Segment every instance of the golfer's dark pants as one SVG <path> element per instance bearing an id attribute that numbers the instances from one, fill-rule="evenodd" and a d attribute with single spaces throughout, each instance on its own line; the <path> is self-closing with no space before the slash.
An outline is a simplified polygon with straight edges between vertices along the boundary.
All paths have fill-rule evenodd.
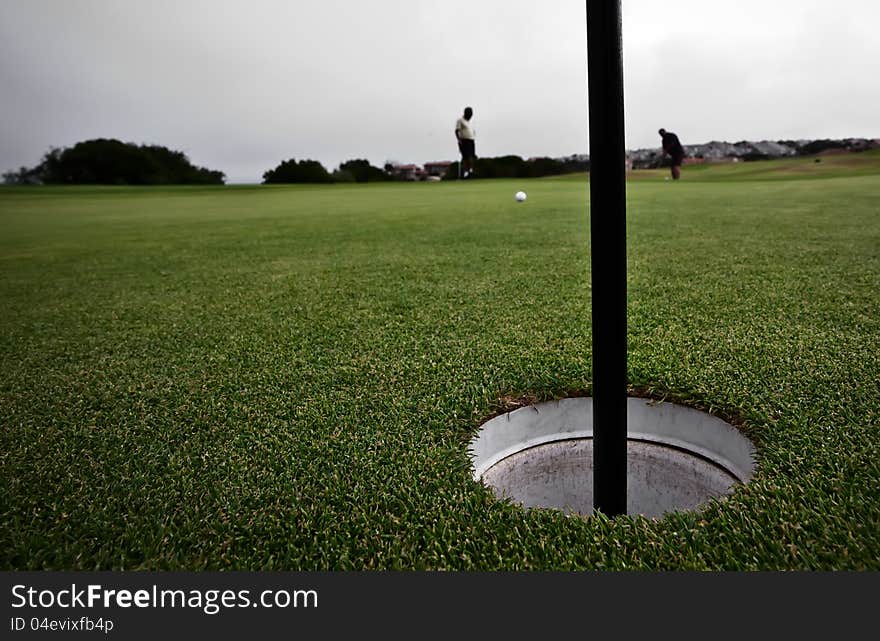
<path id="1" fill-rule="evenodd" d="M 463 160 L 471 159 L 475 159 L 475 141 L 472 139 L 459 139 L 459 147 Z"/>

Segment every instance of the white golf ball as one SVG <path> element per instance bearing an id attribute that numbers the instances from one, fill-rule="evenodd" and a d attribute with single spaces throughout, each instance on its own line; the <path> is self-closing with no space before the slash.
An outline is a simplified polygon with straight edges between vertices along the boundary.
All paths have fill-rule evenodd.
<path id="1" fill-rule="evenodd" d="M 516 201 L 521 202 L 525 201 L 527 197 L 525 192 L 521 191 L 517 191 L 519 192 L 516 192 L 515 197 Z"/>

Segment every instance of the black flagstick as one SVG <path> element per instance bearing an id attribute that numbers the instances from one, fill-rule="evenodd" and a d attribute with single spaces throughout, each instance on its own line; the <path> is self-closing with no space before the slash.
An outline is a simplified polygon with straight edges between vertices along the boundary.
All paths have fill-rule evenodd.
<path id="1" fill-rule="evenodd" d="M 594 508 L 608 516 L 626 514 L 627 477 L 626 286 L 625 169 L 621 0 L 586 0 L 589 87 L 590 182 L 591 234 L 594 451 Z"/>

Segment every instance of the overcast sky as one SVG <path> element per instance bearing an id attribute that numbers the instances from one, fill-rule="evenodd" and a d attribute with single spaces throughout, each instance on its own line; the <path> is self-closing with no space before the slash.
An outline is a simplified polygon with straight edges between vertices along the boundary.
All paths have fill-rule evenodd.
<path id="1" fill-rule="evenodd" d="M 585 1 L 581 0 L 155 0 L 0 0 L 0 171 L 37 164 L 48 148 L 99 137 L 160 144 L 186 152 L 195 164 L 226 172 L 229 182 L 259 181 L 262 173 L 288 158 L 317 159 L 330 170 L 346 159 L 366 158 L 379 167 L 388 160 L 419 163 L 456 159 L 454 123 L 465 105 L 473 106 L 478 155 L 560 156 L 587 152 Z M 677 132 L 685 144 L 721 140 L 845 137 L 880 137 L 880 0 L 623 0 L 627 148 L 657 147 L 659 126 Z"/>

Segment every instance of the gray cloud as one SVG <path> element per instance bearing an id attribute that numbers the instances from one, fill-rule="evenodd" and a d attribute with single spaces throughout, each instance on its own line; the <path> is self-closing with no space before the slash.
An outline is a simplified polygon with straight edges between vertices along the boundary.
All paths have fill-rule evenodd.
<path id="1" fill-rule="evenodd" d="M 318 159 L 331 169 L 346 158 L 365 157 L 378 165 L 389 159 L 412 162 L 455 158 L 453 123 L 466 103 L 474 106 L 479 154 L 562 155 L 587 151 L 585 16 L 584 1 L 389 1 L 159 1 L 140 3 L 103 0 L 5 0 L 0 6 L 0 86 L 4 87 L 0 123 L 0 170 L 35 164 L 47 149 L 98 136 L 164 144 L 187 152 L 193 162 L 226 172 L 231 179 L 258 180 L 262 172 L 288 157 Z M 740 2 L 624 0 L 624 33 L 628 147 L 656 146 L 659 125 L 679 132 L 684 140 L 880 136 L 876 114 L 880 44 L 872 31 L 880 21 L 880 5 L 872 0 Z"/>

